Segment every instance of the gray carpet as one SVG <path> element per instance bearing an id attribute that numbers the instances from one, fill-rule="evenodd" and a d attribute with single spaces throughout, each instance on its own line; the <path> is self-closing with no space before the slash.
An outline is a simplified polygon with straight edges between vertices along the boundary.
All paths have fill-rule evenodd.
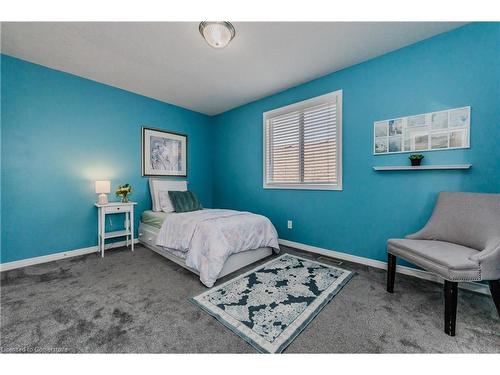
<path id="1" fill-rule="evenodd" d="M 139 245 L 134 253 L 124 249 L 109 251 L 103 260 L 94 254 L 1 273 L 1 352 L 61 352 L 236 353 L 255 353 L 254 349 L 211 317 L 189 302 L 188 298 L 196 295 L 205 290 L 195 275 Z M 457 352 L 500 353 L 500 321 L 490 297 L 460 290 L 456 338 L 443 333 L 443 307 L 441 285 L 402 275 L 397 275 L 395 293 L 391 295 L 385 292 L 385 271 L 346 262 L 340 266 L 358 273 L 322 311 L 288 348 L 285 353 L 344 353 Z M 290 249 L 284 250 L 313 258 L 317 256 Z M 229 275 L 218 282 L 224 282 L 235 275 Z M 252 269 L 254 264 L 241 271 Z"/>

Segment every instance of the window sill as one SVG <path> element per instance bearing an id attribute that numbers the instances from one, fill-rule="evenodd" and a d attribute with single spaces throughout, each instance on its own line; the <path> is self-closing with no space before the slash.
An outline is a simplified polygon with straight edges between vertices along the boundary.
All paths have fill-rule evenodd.
<path id="1" fill-rule="evenodd" d="M 317 185 L 311 184 L 310 185 L 304 184 L 264 184 L 263 187 L 265 189 L 277 189 L 288 190 L 286 189 L 295 190 L 322 190 L 339 191 L 343 191 L 342 185 L 327 185 L 315 184 Z"/>

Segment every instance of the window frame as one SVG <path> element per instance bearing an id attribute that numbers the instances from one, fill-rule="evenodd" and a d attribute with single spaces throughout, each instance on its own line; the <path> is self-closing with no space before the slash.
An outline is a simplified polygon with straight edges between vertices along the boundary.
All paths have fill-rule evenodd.
<path id="1" fill-rule="evenodd" d="M 309 99 L 271 110 L 263 113 L 263 189 L 288 189 L 311 190 L 322 190 L 343 191 L 342 160 L 342 117 L 343 113 L 342 106 L 342 98 L 343 94 L 342 90 L 338 90 Z M 337 143 L 337 172 L 338 180 L 337 184 L 327 183 L 323 184 L 313 183 L 269 183 L 266 179 L 266 155 L 267 151 L 266 146 L 266 124 L 269 119 L 294 111 L 300 111 L 313 106 L 322 104 L 333 101 L 335 98 L 337 102 L 337 120 L 336 129 L 337 135 L 336 139 Z"/>

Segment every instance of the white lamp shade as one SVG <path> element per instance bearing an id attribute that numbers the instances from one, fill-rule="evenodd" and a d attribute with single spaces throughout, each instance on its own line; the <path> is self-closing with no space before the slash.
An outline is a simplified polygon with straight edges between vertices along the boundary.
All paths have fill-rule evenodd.
<path id="1" fill-rule="evenodd" d="M 230 41 L 234 38 L 235 34 L 234 27 L 228 22 L 202 22 L 200 25 L 200 32 L 206 41 L 211 47 L 216 48 L 223 48 L 228 45 Z"/>
<path id="2" fill-rule="evenodd" d="M 95 192 L 98 194 L 106 194 L 110 193 L 110 181 L 102 180 L 104 181 L 95 181 Z"/>

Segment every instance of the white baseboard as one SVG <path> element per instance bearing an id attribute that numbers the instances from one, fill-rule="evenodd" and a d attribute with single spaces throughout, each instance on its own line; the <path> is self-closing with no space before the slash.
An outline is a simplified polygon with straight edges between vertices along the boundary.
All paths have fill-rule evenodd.
<path id="1" fill-rule="evenodd" d="M 313 253 L 320 254 L 326 256 L 352 262 L 369 266 L 376 268 L 387 270 L 387 262 L 367 258 L 336 251 L 313 246 L 300 243 L 283 239 L 279 239 L 279 243 L 283 245 Z M 443 283 L 443 279 L 429 272 L 405 266 L 397 265 L 395 272 L 416 277 L 440 283 Z M 460 288 L 476 292 L 483 294 L 490 295 L 489 287 L 486 285 L 474 282 L 465 282 L 463 283 L 458 283 Z"/>
<path id="2" fill-rule="evenodd" d="M 28 266 L 49 262 L 53 261 L 87 254 L 91 253 L 98 252 L 98 245 L 90 247 L 67 251 L 36 257 L 9 262 L 0 264 L 0 271 L 5 271 Z M 126 241 L 117 241 L 119 242 L 110 243 L 105 245 L 105 250 L 125 246 Z M 134 239 L 134 244 L 138 243 L 138 239 Z"/>

